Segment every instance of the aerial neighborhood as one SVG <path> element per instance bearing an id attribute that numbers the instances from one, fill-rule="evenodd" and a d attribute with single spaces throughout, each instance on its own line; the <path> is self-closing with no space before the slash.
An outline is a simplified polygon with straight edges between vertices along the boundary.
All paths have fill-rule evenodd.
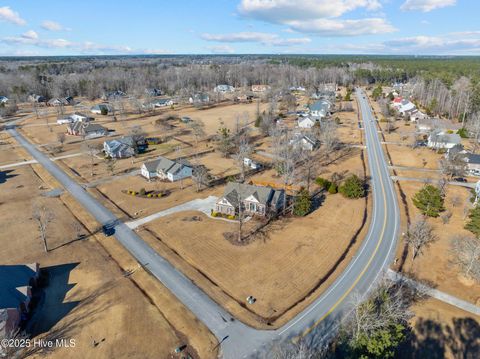
<path id="1" fill-rule="evenodd" d="M 96 3 L 12 2 L 0 5 L 0 239 L 0 358 L 322 359 L 387 358 L 480 359 L 480 56 L 480 34 L 475 28 L 480 7 L 476 2 L 423 0 L 381 1 L 341 1 L 249 0 L 200 2 Z"/>

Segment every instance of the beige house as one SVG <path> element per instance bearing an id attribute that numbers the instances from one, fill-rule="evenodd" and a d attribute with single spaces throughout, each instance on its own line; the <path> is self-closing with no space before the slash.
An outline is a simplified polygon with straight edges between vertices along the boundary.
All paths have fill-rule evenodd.
<path id="1" fill-rule="evenodd" d="M 239 213 L 240 205 L 244 214 L 251 215 L 256 215 L 265 216 L 270 213 L 277 213 L 283 205 L 283 201 L 285 200 L 285 195 L 283 190 L 276 190 L 270 187 L 259 186 L 230 182 L 226 187 L 223 196 L 218 199 L 215 205 L 214 212 L 221 213 L 227 215 L 235 215 Z"/>

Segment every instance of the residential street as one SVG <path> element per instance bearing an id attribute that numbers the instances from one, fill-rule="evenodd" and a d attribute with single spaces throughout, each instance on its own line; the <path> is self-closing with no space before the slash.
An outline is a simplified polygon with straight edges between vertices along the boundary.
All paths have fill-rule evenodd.
<path id="1" fill-rule="evenodd" d="M 253 329 L 235 320 L 193 283 L 159 255 L 125 224 L 119 222 L 115 216 L 58 167 L 54 162 L 30 143 L 13 128 L 8 129 L 9 133 L 43 166 L 102 224 L 115 222 L 115 237 L 139 262 L 159 280 L 206 325 L 221 342 L 223 358 L 241 358 L 250 356 L 275 340 L 287 339 L 301 335 L 307 335 L 311 338 L 332 333 L 339 320 L 351 307 L 350 295 L 355 292 L 366 294 L 393 259 L 399 226 L 399 211 L 396 196 L 381 147 L 371 110 L 363 96 L 363 91 L 358 91 L 357 95 L 364 123 L 369 167 L 371 178 L 370 189 L 373 193 L 373 211 L 369 231 L 359 250 L 345 270 L 326 291 L 309 306 L 283 327 L 277 330 L 263 331 Z"/>

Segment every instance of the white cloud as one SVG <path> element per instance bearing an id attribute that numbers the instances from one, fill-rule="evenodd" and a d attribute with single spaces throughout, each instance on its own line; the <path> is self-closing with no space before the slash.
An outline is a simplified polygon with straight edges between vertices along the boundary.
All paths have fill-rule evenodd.
<path id="1" fill-rule="evenodd" d="M 235 52 L 234 48 L 228 45 L 214 45 L 216 46 L 211 46 L 206 48 L 215 54 L 230 54 Z"/>
<path id="2" fill-rule="evenodd" d="M 92 42 L 88 41 L 78 45 L 81 51 L 85 53 L 102 53 L 100 54 L 109 53 L 114 53 L 125 54 L 132 53 L 133 49 L 129 46 L 117 45 L 107 45 L 99 44 Z"/>
<path id="3" fill-rule="evenodd" d="M 5 7 L 0 7 L 0 21 L 3 21 L 12 23 L 18 25 L 25 25 L 26 21 L 20 17 L 20 15 L 16 12 L 12 10 L 9 6 L 3 6 Z"/>
<path id="4" fill-rule="evenodd" d="M 382 18 L 365 18 L 367 19 L 349 20 L 325 19 L 319 19 L 308 21 L 290 21 L 288 24 L 292 29 L 299 32 L 312 33 L 324 36 L 355 36 L 376 34 L 389 33 L 396 31 L 396 29 Z"/>
<path id="5" fill-rule="evenodd" d="M 359 8 L 365 8 L 368 10 L 377 10 L 381 8 L 381 3 L 377 0 L 243 0 L 237 9 L 242 15 L 274 23 L 283 23 L 290 20 L 303 20 L 338 17 L 346 13 Z"/>
<path id="6" fill-rule="evenodd" d="M 242 42 L 259 43 L 270 46 L 290 46 L 308 43 L 312 40 L 308 38 L 281 38 L 276 34 L 257 32 L 237 32 L 239 33 L 221 34 L 213 34 L 205 33 L 201 35 L 201 38 L 208 41 L 224 42 L 229 43 L 237 43 Z"/>
<path id="7" fill-rule="evenodd" d="M 173 52 L 163 49 L 145 49 L 141 51 L 143 54 L 150 55 L 170 54 Z"/>
<path id="8" fill-rule="evenodd" d="M 41 27 L 46 30 L 51 31 L 69 31 L 72 29 L 68 28 L 67 28 L 58 23 L 54 21 L 48 20 L 46 20 L 42 22 Z"/>
<path id="9" fill-rule="evenodd" d="M 21 35 L 21 36 L 26 39 L 34 40 L 38 39 L 38 35 L 35 31 L 31 30 L 30 30 Z"/>
<path id="10" fill-rule="evenodd" d="M 401 6 L 401 10 L 406 11 L 416 11 L 429 12 L 436 9 L 455 5 L 457 0 L 406 0 Z"/>
<path id="11" fill-rule="evenodd" d="M 30 31 L 18 37 L 6 37 L 1 40 L 2 42 L 13 45 L 17 45 L 21 44 L 26 45 L 30 45 L 43 48 L 62 48 L 71 47 L 75 44 L 65 39 L 39 39 L 37 33 Z"/>
<path id="12" fill-rule="evenodd" d="M 390 24 L 386 21 L 380 10 L 382 6 L 379 0 L 243 0 L 238 8 L 239 13 L 245 16 L 272 23 L 288 26 L 288 30 L 294 32 L 310 33 L 322 36 L 351 36 L 375 34 L 392 32 L 397 30 Z M 375 13 L 374 17 L 355 19 L 341 19 L 340 16 L 358 9 L 364 9 Z"/>

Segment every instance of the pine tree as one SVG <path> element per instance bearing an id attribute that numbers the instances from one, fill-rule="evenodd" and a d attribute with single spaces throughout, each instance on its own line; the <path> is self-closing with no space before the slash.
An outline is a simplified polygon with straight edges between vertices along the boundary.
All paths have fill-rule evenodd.
<path id="1" fill-rule="evenodd" d="M 475 206 L 474 208 L 470 210 L 470 212 L 468 216 L 469 220 L 467 224 L 465 225 L 465 229 L 469 230 L 471 232 L 476 235 L 477 238 L 480 238 L 480 208 L 479 206 Z"/>
<path id="2" fill-rule="evenodd" d="M 299 216 L 304 216 L 309 213 L 312 203 L 311 197 L 309 193 L 306 189 L 302 187 L 299 192 L 295 200 L 295 202 L 293 211 L 294 215 Z"/>
<path id="3" fill-rule="evenodd" d="M 365 196 L 365 190 L 363 182 L 361 181 L 359 177 L 353 174 L 340 186 L 339 191 L 341 193 L 346 197 L 351 199 L 355 199 L 360 198 Z"/>
<path id="4" fill-rule="evenodd" d="M 444 211 L 444 199 L 441 193 L 440 189 L 432 185 L 425 185 L 421 190 L 414 195 L 413 200 L 414 205 L 423 213 L 421 214 L 431 217 L 439 217 L 440 212 Z"/>

